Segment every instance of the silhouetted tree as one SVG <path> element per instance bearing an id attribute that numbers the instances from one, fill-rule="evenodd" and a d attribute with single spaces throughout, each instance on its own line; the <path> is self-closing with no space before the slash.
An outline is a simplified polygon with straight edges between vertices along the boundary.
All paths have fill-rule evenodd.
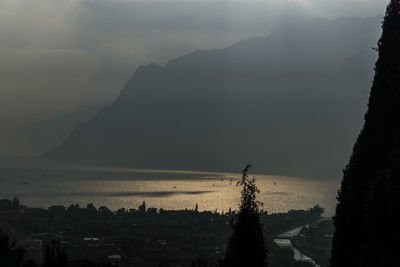
<path id="1" fill-rule="evenodd" d="M 0 266 L 9 267 L 17 267 L 22 266 L 23 259 L 24 255 L 24 251 L 15 247 L 15 244 L 11 244 L 10 245 L 8 236 L 5 235 L 0 232 Z"/>
<path id="2" fill-rule="evenodd" d="M 399 246 L 397 241 L 400 239 L 400 234 L 397 229 L 398 227 L 398 216 L 400 213 L 399 200 L 400 202 L 400 135 L 396 146 L 394 146 L 395 153 L 393 156 L 392 163 L 385 175 L 376 177 L 373 180 L 367 190 L 366 197 L 366 212 L 364 216 L 367 231 L 366 235 L 368 239 L 364 244 L 360 260 L 360 266 L 398 266 L 398 252 Z"/>
<path id="3" fill-rule="evenodd" d="M 0 266 L 3 267 L 34 267 L 37 265 L 31 260 L 24 260 L 25 252 L 23 249 L 19 248 L 16 247 L 15 243 L 10 243 L 9 238 L 6 234 L 5 236 L 0 230 Z"/>
<path id="4" fill-rule="evenodd" d="M 263 203 L 256 201 L 256 194 L 260 192 L 255 183 L 255 177 L 248 179 L 248 172 L 251 165 L 247 165 L 242 172 L 242 178 L 237 184 L 242 186 L 240 210 L 233 220 L 232 225 L 233 229 L 233 233 L 228 245 L 223 264 L 224 267 L 244 266 L 253 267 L 262 267 L 267 266 L 267 251 L 264 239 L 263 232 L 260 222 L 260 212 L 259 207 Z"/>
<path id="5" fill-rule="evenodd" d="M 55 267 L 53 266 L 62 267 L 66 267 L 68 266 L 68 262 L 67 257 L 65 252 L 61 247 L 59 242 L 57 241 L 53 241 L 51 246 L 46 249 L 46 251 L 44 259 L 43 267 Z"/>
<path id="6" fill-rule="evenodd" d="M 145 213 L 146 211 L 146 204 L 144 200 L 143 203 L 138 207 L 139 211 L 140 212 Z"/>
<path id="7" fill-rule="evenodd" d="M 386 234 L 394 239 L 397 238 L 388 232 L 388 228 L 394 215 L 399 214 L 398 200 L 394 197 L 399 178 L 398 172 L 395 166 L 399 159 L 395 156 L 397 152 L 400 133 L 400 50 L 400 0 L 391 0 L 386 12 L 382 27 L 383 32 L 378 44 L 379 57 L 376 63 L 374 80 L 371 90 L 367 112 L 365 116 L 365 123 L 355 145 L 349 162 L 345 169 L 342 183 L 338 196 L 338 203 L 334 220 L 335 227 L 330 264 L 331 267 L 362 266 L 396 266 L 394 259 L 395 253 L 399 246 L 395 245 L 394 249 L 389 248 L 389 243 L 377 244 L 386 239 L 381 235 Z M 396 230 L 394 226 L 390 231 L 395 234 Z"/>
<path id="8" fill-rule="evenodd" d="M 16 209 L 20 208 L 20 204 L 18 198 L 15 196 L 12 202 L 12 205 L 14 209 Z"/>

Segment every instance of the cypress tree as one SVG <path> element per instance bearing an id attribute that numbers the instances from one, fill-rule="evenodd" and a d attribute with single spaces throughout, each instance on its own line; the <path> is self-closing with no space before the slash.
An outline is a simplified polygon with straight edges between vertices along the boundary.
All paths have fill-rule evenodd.
<path id="1" fill-rule="evenodd" d="M 248 175 L 248 171 L 251 165 L 247 165 L 242 172 L 242 178 L 237 184 L 242 186 L 240 210 L 237 215 L 236 215 L 232 224 L 233 229 L 233 233 L 228 245 L 223 264 L 224 267 L 241 267 L 245 266 L 252 267 L 267 267 L 267 251 L 264 239 L 263 232 L 260 222 L 260 212 L 259 207 L 263 203 L 256 201 L 256 194 L 260 192 L 255 183 L 255 177 L 249 179 Z"/>
<path id="2" fill-rule="evenodd" d="M 0 231 L 0 266 L 3 267 L 15 267 L 24 266 L 23 264 L 23 260 L 26 252 L 21 249 L 15 247 L 15 243 L 10 243 L 9 238 L 8 236 L 4 234 Z"/>
<path id="3" fill-rule="evenodd" d="M 367 230 L 366 234 L 367 238 L 367 242 L 363 246 L 362 253 L 360 259 L 361 266 L 367 266 L 376 267 L 381 266 L 390 267 L 399 266 L 398 259 L 398 254 L 400 234 L 398 230 L 398 216 L 400 212 L 399 202 L 400 198 L 400 135 L 393 150 L 393 154 L 391 164 L 386 172 L 383 176 L 377 177 L 373 180 L 367 191 L 366 204 L 366 212 L 364 216 Z"/>
<path id="4" fill-rule="evenodd" d="M 387 215 L 392 213 L 383 211 L 385 204 L 393 207 L 397 203 L 388 203 L 389 192 L 393 191 L 393 180 L 398 178 L 395 167 L 397 143 L 399 138 L 400 116 L 400 103 L 399 99 L 400 85 L 400 0 L 391 0 L 387 8 L 382 28 L 383 32 L 378 44 L 379 57 L 375 66 L 375 75 L 369 98 L 368 110 L 365 116 L 365 124 L 355 144 L 351 158 L 345 169 L 341 186 L 338 196 L 338 203 L 334 219 L 335 231 L 332 246 L 332 253 L 330 263 L 330 267 L 363 266 L 375 266 L 369 261 L 373 256 L 376 262 L 383 262 L 382 253 L 373 250 L 378 234 L 373 228 L 383 223 L 387 219 Z M 377 218 L 379 210 L 385 217 Z M 386 265 L 374 265 L 378 266 L 388 266 Z"/>
<path id="5" fill-rule="evenodd" d="M 46 253 L 44 258 L 44 262 L 42 266 L 43 267 L 56 267 L 54 266 L 61 267 L 67 267 L 68 265 L 68 260 L 65 252 L 61 247 L 60 243 L 57 241 L 53 241 L 51 246 L 46 249 Z"/>

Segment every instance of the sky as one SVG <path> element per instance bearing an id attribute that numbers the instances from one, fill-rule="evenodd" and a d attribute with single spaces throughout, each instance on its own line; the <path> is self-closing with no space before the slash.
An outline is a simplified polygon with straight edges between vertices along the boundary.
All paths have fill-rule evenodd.
<path id="1" fill-rule="evenodd" d="M 266 35 L 278 25 L 294 19 L 313 17 L 332 19 L 341 16 L 355 16 L 360 17 L 375 16 L 384 12 L 387 0 L 187 0 L 11 0 L 0 0 L 0 125 L 3 129 L 48 118 L 89 105 L 105 102 L 114 99 L 138 66 L 152 62 L 164 64 L 169 60 L 197 49 L 209 49 L 220 48 L 250 37 Z"/>

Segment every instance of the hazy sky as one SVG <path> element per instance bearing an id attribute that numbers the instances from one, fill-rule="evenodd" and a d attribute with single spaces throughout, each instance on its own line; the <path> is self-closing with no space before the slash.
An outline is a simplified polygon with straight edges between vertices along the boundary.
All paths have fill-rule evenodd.
<path id="1" fill-rule="evenodd" d="M 196 49 L 220 48 L 245 38 L 268 34 L 275 26 L 293 18 L 310 17 L 321 17 L 330 19 L 340 16 L 373 16 L 383 13 L 388 0 L 258 0 L 122 0 L 0 0 L 0 127 L 36 120 L 92 103 L 98 103 L 115 97 L 126 81 L 133 73 L 138 65 L 154 62 L 163 64 L 168 60 Z"/>

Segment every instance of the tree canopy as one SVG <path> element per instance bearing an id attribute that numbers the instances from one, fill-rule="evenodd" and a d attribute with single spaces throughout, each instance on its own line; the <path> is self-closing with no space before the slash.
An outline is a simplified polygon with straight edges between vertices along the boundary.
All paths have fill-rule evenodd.
<path id="1" fill-rule="evenodd" d="M 247 165 L 242 172 L 242 177 L 238 184 L 238 185 L 242 186 L 241 197 L 241 203 L 239 211 L 232 221 L 233 233 L 228 245 L 223 265 L 225 267 L 237 267 L 241 266 L 256 267 L 263 267 L 267 266 L 267 251 L 264 239 L 263 230 L 260 221 L 260 207 L 262 203 L 256 200 L 256 196 L 259 191 L 255 183 L 256 179 L 255 177 L 251 178 L 248 177 L 248 172 L 252 165 Z"/>
<path id="2" fill-rule="evenodd" d="M 375 75 L 369 98 L 368 110 L 365 116 L 365 124 L 355 144 L 351 158 L 345 169 L 340 191 L 338 195 L 338 203 L 334 219 L 335 229 L 330 267 L 363 266 L 397 266 L 395 262 L 397 245 L 393 244 L 393 240 L 398 240 L 397 228 L 394 224 L 396 215 L 400 212 L 398 205 L 399 195 L 399 182 L 400 120 L 400 0 L 391 0 L 388 6 L 382 26 L 382 35 L 378 43 L 379 57 L 375 66 Z"/>

